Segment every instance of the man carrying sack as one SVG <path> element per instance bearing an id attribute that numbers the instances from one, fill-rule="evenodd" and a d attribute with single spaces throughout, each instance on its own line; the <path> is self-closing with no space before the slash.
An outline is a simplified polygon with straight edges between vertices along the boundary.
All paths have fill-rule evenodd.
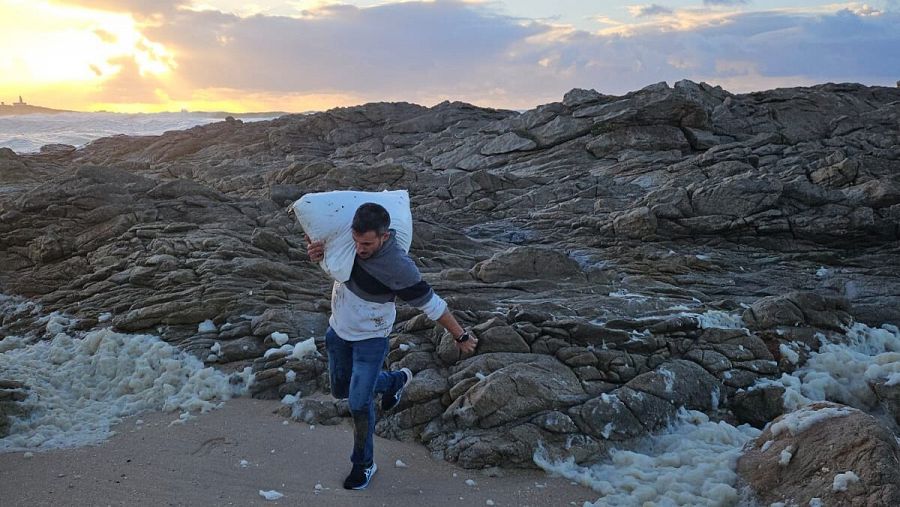
<path id="1" fill-rule="evenodd" d="M 373 441 L 375 424 L 374 394 L 382 394 L 381 405 L 384 411 L 392 409 L 400 401 L 403 390 L 413 377 L 412 372 L 406 368 L 393 372 L 382 371 L 382 366 L 389 350 L 388 336 L 392 330 L 396 314 L 395 301 L 397 297 L 423 311 L 427 317 L 438 322 L 454 337 L 457 348 L 465 355 L 474 352 L 478 340 L 463 329 L 448 309 L 446 304 L 423 279 L 414 262 L 397 242 L 389 214 L 381 205 L 369 202 L 359 206 L 353 218 L 351 231 L 356 253 L 349 279 L 344 282 L 335 280 L 332 293 L 331 316 L 325 338 L 332 395 L 338 399 L 348 398 L 354 426 L 354 444 L 351 457 L 352 469 L 344 482 L 344 488 L 360 490 L 366 488 L 377 469 L 374 459 Z M 307 253 L 312 261 L 319 262 L 324 259 L 324 242 L 307 238 Z"/>

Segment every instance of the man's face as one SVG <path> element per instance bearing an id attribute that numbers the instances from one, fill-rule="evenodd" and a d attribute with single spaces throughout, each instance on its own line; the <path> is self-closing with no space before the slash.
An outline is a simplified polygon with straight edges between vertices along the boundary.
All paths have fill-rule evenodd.
<path id="1" fill-rule="evenodd" d="M 351 231 L 353 239 L 355 243 L 357 255 L 362 259 L 366 259 L 370 257 L 379 250 L 385 241 L 389 238 L 390 234 L 388 231 L 381 235 L 380 235 L 375 231 L 370 231 L 360 234 L 355 231 Z"/>

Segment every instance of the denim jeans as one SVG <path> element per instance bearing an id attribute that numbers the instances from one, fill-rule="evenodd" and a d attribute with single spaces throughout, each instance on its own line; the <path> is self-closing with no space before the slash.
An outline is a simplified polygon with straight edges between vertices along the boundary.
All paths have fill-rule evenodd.
<path id="1" fill-rule="evenodd" d="M 375 423 L 374 393 L 395 392 L 406 380 L 404 373 L 382 371 L 382 366 L 389 349 L 388 338 L 382 337 L 356 341 L 345 341 L 329 327 L 325 335 L 326 347 L 328 355 L 329 372 L 332 396 L 339 399 L 349 399 L 349 407 L 353 416 L 354 444 L 351 459 L 352 464 L 370 466 L 374 459 L 373 443 Z"/>

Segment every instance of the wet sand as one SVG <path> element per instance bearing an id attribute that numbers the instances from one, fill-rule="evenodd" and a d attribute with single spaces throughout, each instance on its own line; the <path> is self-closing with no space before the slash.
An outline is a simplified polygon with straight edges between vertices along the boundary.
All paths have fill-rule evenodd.
<path id="1" fill-rule="evenodd" d="M 274 413 L 280 403 L 243 398 L 228 401 L 223 408 L 171 427 L 178 413 L 153 413 L 127 419 L 115 429 L 118 433 L 99 446 L 34 453 L 29 459 L 21 452 L 0 454 L 0 497 L 2 505 L 203 505 L 428 506 L 432 505 L 565 506 L 596 500 L 598 493 L 539 471 L 503 470 L 500 477 L 491 477 L 480 471 L 466 470 L 432 457 L 425 446 L 377 438 L 375 445 L 378 470 L 369 487 L 362 491 L 345 491 L 340 485 L 348 472 L 352 436 L 349 424 L 326 426 L 289 422 Z M 285 496 L 279 500 L 264 500 L 259 490 L 276 490 Z M 409 467 L 396 467 L 398 458 Z M 469 479 L 476 481 L 474 486 L 465 483 Z"/>

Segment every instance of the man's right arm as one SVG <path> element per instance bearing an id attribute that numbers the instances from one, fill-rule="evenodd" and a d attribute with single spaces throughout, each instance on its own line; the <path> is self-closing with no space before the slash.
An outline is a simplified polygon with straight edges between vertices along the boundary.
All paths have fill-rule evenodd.
<path id="1" fill-rule="evenodd" d="M 324 241 L 311 241 L 307 235 L 306 239 L 307 245 L 307 253 L 311 261 L 316 262 L 321 262 L 324 257 Z"/>

